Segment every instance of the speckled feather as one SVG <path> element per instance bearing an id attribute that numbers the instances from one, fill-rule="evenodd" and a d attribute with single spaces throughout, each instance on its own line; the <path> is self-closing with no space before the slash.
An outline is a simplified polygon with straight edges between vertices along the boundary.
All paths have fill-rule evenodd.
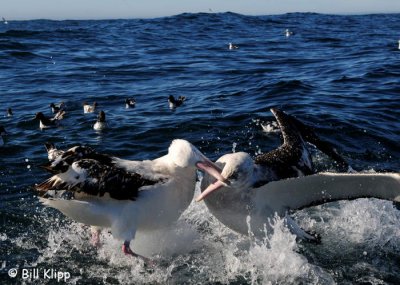
<path id="1" fill-rule="evenodd" d="M 162 182 L 145 179 L 140 175 L 136 173 L 128 172 L 114 166 L 104 164 L 98 160 L 92 159 L 81 159 L 72 163 L 62 175 L 55 175 L 42 183 L 36 186 L 36 188 L 42 196 L 49 190 L 54 190 L 59 191 L 64 190 L 102 197 L 107 193 L 113 198 L 119 200 L 135 200 L 142 186 L 153 185 Z"/>

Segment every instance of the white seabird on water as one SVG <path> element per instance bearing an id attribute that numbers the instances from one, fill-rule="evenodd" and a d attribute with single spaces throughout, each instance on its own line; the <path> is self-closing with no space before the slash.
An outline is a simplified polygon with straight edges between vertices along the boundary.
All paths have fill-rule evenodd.
<path id="1" fill-rule="evenodd" d="M 106 128 L 107 128 L 107 123 L 105 117 L 105 113 L 104 111 L 100 111 L 98 116 L 97 120 L 93 126 L 93 129 L 98 131 L 103 130 Z"/>
<path id="2" fill-rule="evenodd" d="M 11 108 L 8 108 L 7 111 L 7 117 L 12 117 L 13 116 L 13 112 Z"/>
<path id="3" fill-rule="evenodd" d="M 98 105 L 97 102 L 95 102 L 91 105 L 86 102 L 85 103 L 84 101 L 83 106 L 84 113 L 91 113 L 95 112 L 96 109 Z"/>
<path id="4" fill-rule="evenodd" d="M 294 32 L 293 32 L 288 29 L 285 30 L 285 35 L 286 37 L 290 37 L 290 36 L 294 35 Z"/>
<path id="5" fill-rule="evenodd" d="M 277 109 L 271 109 L 277 120 L 282 132 L 284 143 L 278 148 L 268 153 L 258 156 L 253 160 L 248 153 L 240 152 L 227 154 L 217 159 L 216 164 L 223 169 L 221 175 L 228 180 L 227 182 L 215 181 L 207 175 L 204 176 L 201 187 L 202 192 L 196 201 L 204 199 L 209 210 L 213 213 L 215 217 L 228 227 L 242 234 L 248 235 L 250 227 L 252 233 L 257 237 L 261 238 L 265 237 L 265 228 L 269 233 L 272 229 L 268 221 L 276 215 L 284 217 L 288 227 L 297 237 L 311 241 L 318 241 L 318 238 L 302 230 L 289 215 L 290 212 L 307 207 L 341 199 L 353 199 L 363 197 L 373 197 L 400 202 L 400 175 L 392 173 L 380 174 L 321 173 L 315 174 L 309 152 L 306 148 L 305 142 L 306 140 L 337 161 L 342 167 L 351 169 L 330 144 L 319 139 L 311 129 L 292 117 Z"/>
<path id="6" fill-rule="evenodd" d="M 53 114 L 56 114 L 60 112 L 61 111 L 65 111 L 66 107 L 64 102 L 62 102 L 58 104 L 52 103 L 49 105 Z"/>
<path id="7" fill-rule="evenodd" d="M 233 44 L 233 43 L 230 42 L 228 45 L 228 49 L 231 50 L 238 49 L 239 47 L 238 46 Z"/>
<path id="8" fill-rule="evenodd" d="M 138 256 L 149 262 L 148 259 L 133 252 L 129 246 L 137 231 L 146 231 L 168 227 L 177 220 L 193 199 L 196 180 L 196 170 L 198 169 L 218 179 L 225 180 L 220 174 L 220 169 L 200 152 L 197 148 L 186 140 L 176 139 L 171 144 L 166 155 L 153 160 L 137 161 L 125 160 L 98 153 L 87 147 L 74 147 L 67 151 L 59 158 L 43 167 L 55 175 L 36 186 L 41 202 L 45 205 L 58 209 L 67 216 L 78 222 L 102 228 L 110 228 L 115 239 L 124 240 L 122 250 L 127 255 Z M 71 199 L 53 197 L 58 192 L 67 192 Z"/>
<path id="9" fill-rule="evenodd" d="M 136 100 L 132 98 L 128 98 L 126 99 L 125 100 L 125 107 L 126 109 L 133 108 L 135 107 L 136 101 Z"/>

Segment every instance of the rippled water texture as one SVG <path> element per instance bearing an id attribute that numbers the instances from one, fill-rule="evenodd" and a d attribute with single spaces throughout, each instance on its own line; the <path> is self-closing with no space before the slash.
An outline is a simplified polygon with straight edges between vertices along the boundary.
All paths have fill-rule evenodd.
<path id="1" fill-rule="evenodd" d="M 379 171 L 399 171 L 400 167 L 400 52 L 398 48 L 400 15 L 337 16 L 313 14 L 293 14 L 252 17 L 229 13 L 217 14 L 182 14 L 174 17 L 140 20 L 86 21 L 28 21 L 0 23 L 0 123 L 9 132 L 0 150 L 0 284 L 21 284 L 21 279 L 11 279 L 6 272 L 12 268 L 53 269 L 70 272 L 70 284 L 180 284 L 400 284 L 400 212 L 387 202 L 371 199 L 337 202 L 297 212 L 294 217 L 304 228 L 322 235 L 322 245 L 297 243 L 279 218 L 272 221 L 275 233 L 261 242 L 232 232 L 217 221 L 202 203 L 193 203 L 171 230 L 137 237 L 132 247 L 155 259 L 158 265 L 152 271 L 136 260 L 123 257 L 119 243 L 106 231 L 101 234 L 105 244 L 97 252 L 90 246 L 87 228 L 70 220 L 55 210 L 41 207 L 31 187 L 48 176 L 38 166 L 46 161 L 44 142 L 50 141 L 62 148 L 84 143 L 100 151 L 131 159 L 152 159 L 164 154 L 173 138 L 187 138 L 213 160 L 230 151 L 247 151 L 253 155 L 273 149 L 280 144 L 279 133 L 264 134 L 260 124 L 273 120 L 268 108 L 277 106 L 316 128 L 321 137 L 335 144 L 340 152 L 356 170 Z M 49 104 L 62 101 L 67 104 L 67 115 L 59 129 L 40 131 L 38 122 L 32 119 L 37 111 L 50 116 Z M 101 133 L 93 131 L 96 114 L 83 114 L 83 101 L 97 102 L 107 117 L 109 128 Z M 313 158 L 319 170 L 335 169 L 331 161 L 316 151 Z M 183 106 L 170 111 L 167 101 L 169 95 L 188 97 Z M 135 109 L 125 109 L 124 99 L 133 96 L 137 101 Z M 11 119 L 4 115 L 10 106 L 15 115 Z M 292 37 L 285 37 L 285 28 L 296 32 Z M 240 48 L 228 50 L 229 41 Z M 41 280 L 33 283 L 51 283 L 55 280 Z"/>

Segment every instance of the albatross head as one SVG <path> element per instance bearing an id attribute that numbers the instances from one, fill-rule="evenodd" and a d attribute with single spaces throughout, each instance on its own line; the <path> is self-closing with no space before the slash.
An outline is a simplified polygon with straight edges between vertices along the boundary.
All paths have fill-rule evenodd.
<path id="1" fill-rule="evenodd" d="M 254 164 L 253 160 L 249 154 L 244 152 L 239 152 L 235 153 L 227 154 L 218 159 L 216 163 L 217 165 L 221 165 L 223 168 L 221 175 L 230 183 L 222 183 L 218 180 L 208 186 L 196 199 L 197 203 L 202 200 L 210 194 L 215 191 L 225 186 L 227 186 L 231 191 L 236 190 L 241 191 L 248 188 L 253 185 L 253 180 Z"/>
<path id="2" fill-rule="evenodd" d="M 221 175 L 221 169 L 215 164 L 206 157 L 194 146 L 186 140 L 179 139 L 175 139 L 171 144 L 168 150 L 168 155 L 174 164 L 178 166 L 183 168 L 190 167 L 195 167 L 207 173 L 215 178 L 220 182 L 225 184 L 226 179 Z"/>

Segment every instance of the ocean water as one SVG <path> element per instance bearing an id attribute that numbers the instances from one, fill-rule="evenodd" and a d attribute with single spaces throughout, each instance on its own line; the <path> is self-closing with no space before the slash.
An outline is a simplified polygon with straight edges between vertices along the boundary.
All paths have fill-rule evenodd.
<path id="1" fill-rule="evenodd" d="M 38 201 L 32 187 L 49 176 L 38 167 L 48 159 L 43 143 L 50 141 L 63 149 L 79 144 L 90 145 L 99 151 L 130 159 L 151 159 L 163 155 L 174 138 L 186 138 L 213 160 L 228 152 L 246 151 L 254 155 L 274 149 L 280 144 L 279 133 L 263 133 L 261 123 L 272 121 L 270 107 L 279 107 L 314 127 L 321 137 L 331 142 L 357 171 L 400 171 L 400 52 L 399 48 L 400 14 L 344 16 L 298 13 L 273 16 L 245 16 L 232 13 L 210 14 L 200 13 L 153 19 L 88 21 L 12 21 L 7 25 L 0 23 L 0 121 L 9 134 L 0 150 L 0 284 L 59 284 L 56 279 L 22 279 L 21 270 L 48 269 L 70 273 L 69 284 L 400 284 L 400 212 L 389 202 L 372 199 L 336 202 L 303 210 L 293 215 L 303 228 L 321 234 L 321 245 L 296 242 L 278 217 L 271 221 L 275 230 L 273 234 L 260 241 L 234 233 L 216 220 L 202 203 L 192 203 L 171 230 L 138 237 L 133 244 L 133 249 L 152 258 L 158 263 L 154 268 L 147 268 L 138 260 L 125 257 L 121 251 L 121 244 L 106 231 L 102 233 L 103 246 L 97 251 L 89 245 L 89 229 L 72 221 L 53 209 L 44 208 Z M 67 114 L 60 128 L 41 131 L 33 115 L 40 111 L 50 116 L 49 104 L 64 101 L 67 106 Z M 106 114 L 109 128 L 101 133 L 92 129 L 96 114 L 83 114 L 82 105 L 84 101 L 97 103 Z M 335 164 L 315 150 L 313 157 L 318 170 L 335 170 Z M 167 101 L 169 95 L 188 97 L 183 106 L 170 111 Z M 124 99 L 133 96 L 137 102 L 135 109 L 125 109 Z M 19 275 L 12 279 L 7 272 L 16 267 Z M 4 115 L 10 106 L 15 115 L 9 118 Z M 286 27 L 296 34 L 285 38 Z M 229 41 L 238 46 L 235 50 L 228 50 Z"/>

